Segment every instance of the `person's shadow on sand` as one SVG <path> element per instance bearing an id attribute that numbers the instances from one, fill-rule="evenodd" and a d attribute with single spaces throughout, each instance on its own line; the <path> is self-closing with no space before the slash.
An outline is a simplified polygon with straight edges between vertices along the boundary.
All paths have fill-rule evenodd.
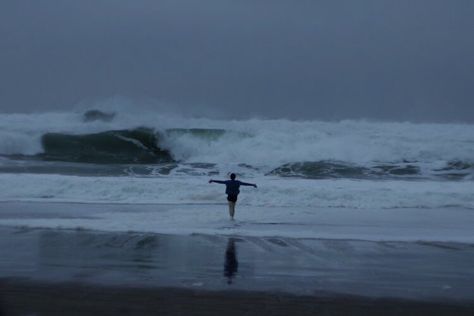
<path id="1" fill-rule="evenodd" d="M 224 275 L 227 279 L 227 283 L 230 284 L 232 283 L 232 280 L 238 270 L 238 262 L 236 254 L 235 240 L 233 238 L 229 238 L 228 241 L 226 250 L 225 254 Z"/>

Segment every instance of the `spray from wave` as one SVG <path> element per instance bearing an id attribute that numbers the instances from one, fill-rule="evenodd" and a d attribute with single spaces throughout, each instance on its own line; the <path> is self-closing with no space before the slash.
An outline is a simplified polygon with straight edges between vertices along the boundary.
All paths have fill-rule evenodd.
<path id="1" fill-rule="evenodd" d="M 433 177 L 444 179 L 472 179 L 474 171 L 474 126 L 459 124 L 434 124 L 382 123 L 359 121 L 326 122 L 314 121 L 263 120 L 231 121 L 172 117 L 153 113 L 106 112 L 93 110 L 82 113 L 0 114 L 0 153 L 4 158 L 0 163 L 0 172 L 21 171 L 20 164 L 26 172 L 64 170 L 71 170 L 71 164 L 80 163 L 81 167 L 74 165 L 78 173 L 82 172 L 103 175 L 97 170 L 107 170 L 106 174 L 114 175 L 121 174 L 155 175 L 176 174 L 224 174 L 232 169 L 242 173 L 282 177 L 294 177 L 314 179 L 337 178 L 375 179 L 394 178 L 411 179 Z"/>

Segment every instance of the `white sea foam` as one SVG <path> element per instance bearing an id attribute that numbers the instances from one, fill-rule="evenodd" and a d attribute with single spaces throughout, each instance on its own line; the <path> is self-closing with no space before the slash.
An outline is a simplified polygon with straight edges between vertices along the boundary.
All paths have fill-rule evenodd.
<path id="1" fill-rule="evenodd" d="M 230 163 L 245 163 L 254 166 L 266 166 L 268 170 L 288 162 L 334 160 L 364 164 L 371 162 L 386 162 L 417 161 L 423 163 L 437 163 L 456 160 L 473 162 L 474 158 L 474 125 L 460 124 L 423 124 L 401 123 L 382 123 L 358 121 L 324 122 L 317 121 L 297 122 L 285 120 L 261 120 L 233 121 L 179 118 L 160 115 L 156 113 L 118 113 L 112 122 L 83 122 L 81 113 L 6 114 L 0 114 L 0 154 L 31 154 L 41 152 L 41 136 L 48 132 L 55 132 L 79 134 L 146 126 L 161 131 L 170 128 L 217 128 L 231 131 L 218 139 L 206 139 L 188 134 L 171 136 L 164 140 L 164 146 L 170 150 L 176 159 L 189 162 Z"/>
<path id="2" fill-rule="evenodd" d="M 416 209 L 373 209 L 355 210 L 350 208 L 274 207 L 238 206 L 236 221 L 229 221 L 225 205 L 131 205 L 51 203 L 15 203 L 0 203 L 0 225 L 44 228 L 77 229 L 87 229 L 124 232 L 130 231 L 175 234 L 213 234 L 247 236 L 340 239 L 354 239 L 380 241 L 426 241 L 474 243 L 472 210 L 462 208 Z"/>
<path id="3" fill-rule="evenodd" d="M 460 207 L 467 208 L 474 208 L 474 187 L 467 181 L 447 182 L 423 181 L 377 181 L 341 179 L 337 180 L 323 180 L 281 179 L 270 177 L 244 179 L 244 180 L 257 183 L 260 188 L 242 187 L 239 205 L 274 207 L 332 207 L 358 209 L 428 208 Z M 221 203 L 225 201 L 224 186 L 206 183 L 209 178 L 200 176 L 188 177 L 181 176 L 148 178 L 128 177 L 83 177 L 54 175 L 0 174 L 0 201 L 58 201 L 96 203 L 135 203 L 198 204 Z"/>
<path id="4" fill-rule="evenodd" d="M 5 172 L 0 174 L 0 224 L 74 228 L 79 227 L 104 230 L 130 230 L 169 233 L 220 233 L 271 236 L 405 240 L 437 240 L 474 242 L 471 231 L 474 205 L 474 187 L 466 176 L 463 181 L 397 180 L 360 180 L 340 179 L 308 180 L 264 175 L 269 171 L 288 162 L 332 160 L 364 165 L 416 161 L 418 167 L 431 170 L 444 168 L 448 161 L 474 162 L 474 125 L 443 124 L 382 123 L 359 121 L 323 122 L 316 121 L 298 122 L 283 120 L 261 120 L 233 121 L 181 118 L 151 113 L 138 113 L 120 111 L 112 122 L 83 122 L 81 113 L 0 114 L 0 155 L 22 154 L 29 155 L 42 152 L 41 135 L 50 132 L 80 134 L 127 129 L 143 126 L 154 128 L 164 136 L 163 144 L 182 164 L 166 176 L 153 172 L 144 178 L 133 174 L 120 177 L 94 177 L 45 174 L 18 174 Z M 224 186 L 207 183 L 209 172 L 217 172 L 216 178 L 225 178 L 230 171 L 237 172 L 245 181 L 258 183 L 259 189 L 243 186 L 238 205 L 238 218 L 243 220 L 237 226 L 229 225 L 225 209 Z M 87 213 L 93 218 L 80 218 L 80 214 L 92 206 L 74 208 L 70 203 L 51 217 L 43 217 L 40 213 L 48 212 L 49 207 L 33 207 L 32 213 L 21 218 L 8 218 L 9 205 L 6 201 L 102 203 L 100 210 Z M 206 138 L 192 133 L 167 134 L 165 130 L 171 128 L 192 128 L 223 129 L 227 131 L 223 136 Z M 189 166 L 190 162 L 217 164 L 212 169 Z M 4 170 L 19 170 L 24 161 L 14 161 L 18 168 Z M 123 206 L 123 213 L 110 205 Z M 191 167 L 193 172 L 179 172 Z M 46 170 L 56 163 L 49 161 Z M 75 215 L 68 219 L 70 208 Z M 0 164 L 4 164 L 5 158 L 0 157 Z M 21 206 L 18 215 L 23 216 Z"/>

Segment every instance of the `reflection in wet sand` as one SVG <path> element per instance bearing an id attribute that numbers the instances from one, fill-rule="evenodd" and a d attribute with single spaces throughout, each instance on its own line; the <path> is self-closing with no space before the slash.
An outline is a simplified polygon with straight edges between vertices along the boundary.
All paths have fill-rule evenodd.
<path id="1" fill-rule="evenodd" d="M 232 280 L 238 270 L 238 262 L 236 254 L 235 240 L 233 238 L 229 238 L 228 241 L 225 255 L 224 274 L 224 275 L 227 279 L 227 283 L 230 284 L 232 283 Z"/>

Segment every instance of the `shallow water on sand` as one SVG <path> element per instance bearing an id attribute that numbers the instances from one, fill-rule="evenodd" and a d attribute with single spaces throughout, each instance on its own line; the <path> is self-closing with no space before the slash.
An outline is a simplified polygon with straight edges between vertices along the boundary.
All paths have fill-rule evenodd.
<path id="1" fill-rule="evenodd" d="M 51 230 L 24 228 L 0 228 L 0 246 L 8 255 L 0 258 L 0 279 L 18 278 L 35 281 L 58 282 L 74 282 L 119 286 L 160 287 L 171 287 L 207 290 L 275 291 L 284 293 L 330 295 L 334 294 L 373 297 L 385 297 L 432 301 L 474 301 L 474 274 L 471 268 L 474 264 L 474 247 L 470 244 L 426 242 L 371 242 L 367 241 L 302 239 L 271 237 L 247 237 L 208 235 L 181 236 L 143 233 L 111 233 L 82 230 Z"/>

